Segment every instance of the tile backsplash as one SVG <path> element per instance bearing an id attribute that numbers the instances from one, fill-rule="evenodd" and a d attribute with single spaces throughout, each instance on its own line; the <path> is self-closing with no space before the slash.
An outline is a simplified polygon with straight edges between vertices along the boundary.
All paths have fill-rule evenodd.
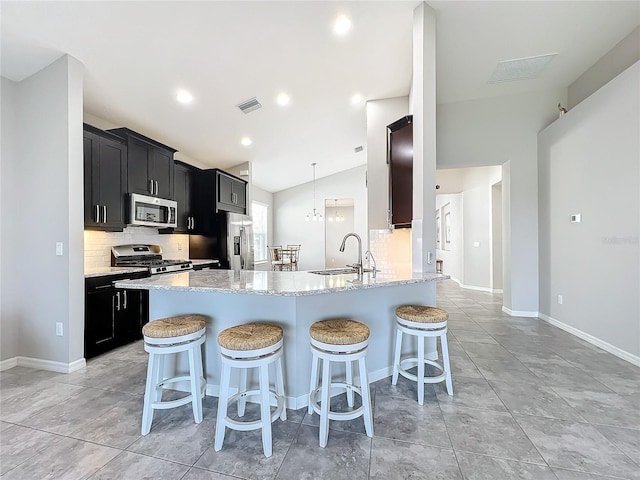
<path id="1" fill-rule="evenodd" d="M 412 268 L 411 263 L 411 229 L 397 229 L 393 230 L 385 229 L 371 229 L 369 233 L 370 248 L 376 260 L 376 267 L 381 273 L 393 271 L 395 272 L 404 271 L 410 273 Z"/>
<path id="2" fill-rule="evenodd" d="M 156 229 L 145 227 L 126 227 L 123 232 L 84 231 L 84 266 L 85 270 L 93 268 L 109 267 L 111 263 L 111 247 L 116 245 L 133 244 L 156 244 L 162 247 L 164 259 L 189 259 L 189 236 L 185 234 L 174 234 L 160 235 Z"/>

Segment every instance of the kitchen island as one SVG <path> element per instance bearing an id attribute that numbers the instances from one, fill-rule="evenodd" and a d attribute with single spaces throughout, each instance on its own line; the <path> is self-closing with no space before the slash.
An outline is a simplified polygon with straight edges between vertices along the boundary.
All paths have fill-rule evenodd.
<path id="1" fill-rule="evenodd" d="M 115 282 L 115 286 L 120 288 L 149 290 L 149 320 L 182 314 L 196 313 L 208 316 L 204 360 L 208 395 L 218 395 L 220 371 L 218 335 L 224 328 L 251 321 L 266 321 L 280 324 L 284 331 L 284 370 L 287 407 L 297 409 L 307 405 L 311 360 L 308 329 L 315 321 L 331 318 L 351 318 L 367 324 L 371 331 L 367 364 L 371 382 L 391 375 L 395 332 L 395 308 L 401 304 L 414 303 L 435 306 L 435 282 L 450 278 L 446 275 L 431 273 L 387 272 L 358 274 L 323 275 L 305 272 L 256 271 L 240 270 L 204 270 L 158 275 L 148 278 Z M 176 365 L 167 367 L 186 371 L 186 358 Z M 425 348 L 432 359 L 435 355 L 435 342 Z"/>

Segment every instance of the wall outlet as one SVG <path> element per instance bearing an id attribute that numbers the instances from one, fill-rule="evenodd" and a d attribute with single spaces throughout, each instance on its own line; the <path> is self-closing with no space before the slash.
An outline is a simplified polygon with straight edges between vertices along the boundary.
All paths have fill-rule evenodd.
<path id="1" fill-rule="evenodd" d="M 63 254 L 63 242 L 56 242 L 56 255 L 58 256 L 62 256 Z"/>
<path id="2" fill-rule="evenodd" d="M 563 303 L 563 296 L 558 294 L 557 299 L 558 304 L 562 305 Z"/>
<path id="3" fill-rule="evenodd" d="M 56 336 L 63 336 L 63 323 L 61 322 L 56 322 Z"/>
<path id="4" fill-rule="evenodd" d="M 473 245 L 476 249 L 477 248 L 480 246 L 480 242 L 477 241 L 473 243 Z"/>
<path id="5" fill-rule="evenodd" d="M 177 246 L 177 248 L 180 252 L 182 249 L 182 243 L 178 243 Z"/>

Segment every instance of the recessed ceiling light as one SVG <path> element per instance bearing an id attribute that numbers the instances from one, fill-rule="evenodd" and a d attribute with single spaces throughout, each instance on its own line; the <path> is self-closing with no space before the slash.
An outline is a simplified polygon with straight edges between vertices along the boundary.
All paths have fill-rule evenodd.
<path id="1" fill-rule="evenodd" d="M 358 94 L 356 94 L 352 96 L 351 101 L 352 104 L 358 104 L 362 102 L 363 100 L 363 99 L 362 95 Z"/>
<path id="2" fill-rule="evenodd" d="M 285 93 L 280 93 L 277 98 L 277 103 L 281 106 L 285 106 L 289 104 L 290 102 L 290 96 Z"/>
<path id="3" fill-rule="evenodd" d="M 241 144 L 244 146 L 249 146 L 252 144 L 252 140 L 248 137 L 243 137 L 241 140 Z"/>
<path id="4" fill-rule="evenodd" d="M 340 15 L 336 20 L 334 24 L 334 32 L 339 35 L 343 35 L 347 33 L 350 29 L 352 25 L 351 20 L 345 15 Z"/>
<path id="5" fill-rule="evenodd" d="M 177 101 L 181 103 L 186 104 L 190 103 L 193 99 L 193 97 L 188 91 L 184 90 L 179 90 L 176 96 Z"/>

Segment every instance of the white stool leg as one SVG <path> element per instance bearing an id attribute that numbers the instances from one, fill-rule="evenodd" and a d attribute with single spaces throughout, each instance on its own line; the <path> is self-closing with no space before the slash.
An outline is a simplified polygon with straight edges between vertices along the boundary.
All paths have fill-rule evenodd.
<path id="1" fill-rule="evenodd" d="M 318 369 L 319 357 L 312 351 L 312 367 L 310 381 L 309 397 L 308 406 L 308 414 L 311 415 L 313 414 L 312 401 L 311 403 L 312 398 L 312 394 L 314 390 L 318 388 Z"/>
<path id="2" fill-rule="evenodd" d="M 227 406 L 229 395 L 229 391 L 231 367 L 223 361 L 219 395 L 217 417 L 215 437 L 214 448 L 215 451 L 220 451 L 222 447 L 225 435 Z"/>
<path id="3" fill-rule="evenodd" d="M 347 395 L 347 402 L 349 407 L 354 407 L 354 393 L 352 388 L 349 388 L 354 385 L 353 380 L 352 361 L 346 361 L 346 382 L 349 386 L 346 393 Z"/>
<path id="4" fill-rule="evenodd" d="M 330 402 L 330 389 L 331 385 L 330 366 L 331 362 L 327 359 L 322 359 L 322 377 L 320 415 L 319 443 L 322 448 L 326 447 L 328 439 L 329 418 L 328 418 Z"/>
<path id="5" fill-rule="evenodd" d="M 165 355 L 161 354 L 155 354 L 156 369 L 155 372 L 155 401 L 159 403 L 162 399 L 163 388 L 161 384 L 164 379 L 164 365 Z"/>
<path id="6" fill-rule="evenodd" d="M 199 376 L 199 370 L 197 364 L 196 356 L 200 353 L 195 349 L 199 349 L 199 345 L 193 345 L 188 351 L 189 359 L 190 381 L 191 388 L 192 406 L 195 423 L 200 424 L 203 418 L 202 406 L 201 383 Z"/>
<path id="7" fill-rule="evenodd" d="M 155 396 L 158 364 L 157 359 L 155 354 L 150 352 L 149 357 L 144 400 L 142 421 L 141 434 L 146 436 L 150 431 L 153 415 L 153 410 L 152 406 Z"/>
<path id="8" fill-rule="evenodd" d="M 243 368 L 240 371 L 239 388 L 239 392 L 245 392 L 247 389 L 247 369 Z M 237 402 L 237 411 L 239 417 L 243 417 L 245 413 L 246 400 L 246 396 L 241 396 Z"/>
<path id="9" fill-rule="evenodd" d="M 285 404 L 283 407 L 280 419 L 284 422 L 287 418 L 286 407 L 286 403 L 284 389 L 282 359 L 278 358 L 275 365 L 276 373 L 276 392 L 279 398 L 282 398 L 282 400 Z"/>
<path id="10" fill-rule="evenodd" d="M 266 457 L 270 457 L 272 453 L 271 416 L 270 405 L 269 379 L 268 372 L 268 365 L 267 364 L 259 366 L 260 374 L 260 380 L 259 378 L 261 397 L 261 413 L 262 435 L 263 450 Z"/>
<path id="11" fill-rule="evenodd" d="M 370 392 L 365 359 L 364 357 L 359 359 L 359 368 L 362 402 L 364 410 L 364 421 L 366 433 L 369 437 L 373 437 L 373 425 L 371 403 Z"/>
<path id="12" fill-rule="evenodd" d="M 402 343 L 403 333 L 401 330 L 397 329 L 396 338 L 396 343 L 395 347 L 394 360 L 392 380 L 392 385 L 396 385 L 397 383 L 399 372 L 400 359 Z"/>
<path id="13" fill-rule="evenodd" d="M 206 380 L 204 376 L 203 367 L 202 350 L 201 346 L 197 346 L 196 351 L 197 372 L 199 382 L 198 384 L 200 388 L 199 392 L 202 399 L 204 399 L 206 392 Z"/>
<path id="14" fill-rule="evenodd" d="M 425 356 L 424 351 L 424 337 L 420 336 L 417 336 L 418 345 L 417 372 L 417 391 L 418 401 L 419 405 L 424 405 L 424 379 L 425 365 L 424 360 Z"/>
<path id="15" fill-rule="evenodd" d="M 450 396 L 454 395 L 453 394 L 453 390 L 451 372 L 449 355 L 448 348 L 447 337 L 446 333 L 440 336 L 443 359 L 443 366 L 445 370 L 446 374 L 445 378 L 447 391 Z"/>

